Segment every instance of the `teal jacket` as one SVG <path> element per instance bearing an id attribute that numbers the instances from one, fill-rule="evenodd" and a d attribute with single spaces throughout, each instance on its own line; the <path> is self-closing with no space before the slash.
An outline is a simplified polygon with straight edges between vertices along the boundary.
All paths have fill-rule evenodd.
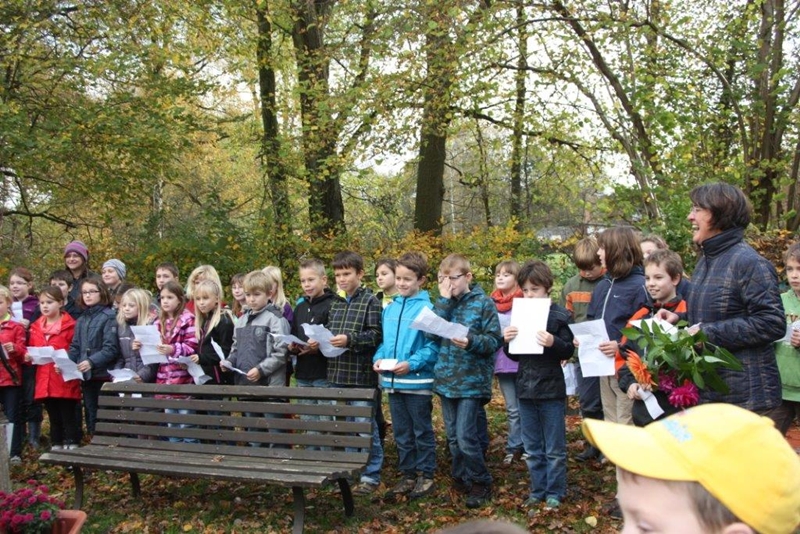
<path id="1" fill-rule="evenodd" d="M 402 376 L 389 372 L 380 372 L 380 385 L 382 389 L 407 390 L 433 390 L 434 376 L 434 367 L 437 359 L 439 347 L 437 341 L 427 338 L 421 330 L 412 329 L 410 325 L 424 308 L 433 309 L 428 291 L 421 291 L 410 297 L 397 296 L 384 310 L 382 316 L 383 340 L 374 357 L 373 362 L 383 359 L 396 359 L 400 362 L 407 361 L 411 372 Z"/>

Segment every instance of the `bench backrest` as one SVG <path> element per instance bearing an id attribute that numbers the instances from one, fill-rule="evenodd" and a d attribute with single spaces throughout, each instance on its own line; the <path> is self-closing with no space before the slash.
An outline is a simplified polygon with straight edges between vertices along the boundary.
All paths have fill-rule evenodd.
<path id="1" fill-rule="evenodd" d="M 376 389 L 275 387 L 255 386 L 215 386 L 139 384 L 131 381 L 105 384 L 102 388 L 93 443 L 112 446 L 238 455 L 262 457 L 364 464 L 367 460 L 377 397 Z M 196 440 L 196 443 L 170 443 L 169 438 Z M 367 405 L 352 405 L 357 402 Z"/>

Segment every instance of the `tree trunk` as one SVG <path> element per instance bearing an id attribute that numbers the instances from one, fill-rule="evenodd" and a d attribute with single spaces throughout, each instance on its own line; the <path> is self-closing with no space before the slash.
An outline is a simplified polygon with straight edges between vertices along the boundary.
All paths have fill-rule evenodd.
<path id="1" fill-rule="evenodd" d="M 510 177 L 510 216 L 515 222 L 515 228 L 521 231 L 524 226 L 525 219 L 522 207 L 522 154 L 524 121 L 526 102 L 527 57 L 528 53 L 527 41 L 528 37 L 527 26 L 525 22 L 525 8 L 520 2 L 516 8 L 516 21 L 518 29 L 518 69 L 515 75 L 516 92 L 514 116 L 514 126 L 512 142 Z"/>

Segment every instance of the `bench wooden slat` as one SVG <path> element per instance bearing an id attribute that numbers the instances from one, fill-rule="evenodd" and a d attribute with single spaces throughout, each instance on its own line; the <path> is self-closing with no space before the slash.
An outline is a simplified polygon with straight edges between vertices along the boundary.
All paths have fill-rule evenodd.
<path id="1" fill-rule="evenodd" d="M 125 382 L 103 384 L 102 394 L 129 393 L 160 395 L 185 395 L 205 397 L 213 396 L 218 397 L 235 397 L 241 399 L 262 399 L 267 398 L 336 400 L 341 401 L 374 401 L 374 389 L 356 388 L 316 388 L 249 386 L 200 386 L 188 384 L 180 385 L 146 384 L 129 381 Z M 213 391 L 208 390 L 213 387 Z"/>
<path id="2" fill-rule="evenodd" d="M 318 460 L 336 462 L 344 464 L 366 465 L 369 456 L 369 452 L 345 452 L 341 450 L 278 449 L 278 448 L 250 447 L 244 452 L 248 457 L 255 458 L 295 459 L 303 461 L 311 461 Z M 92 445 L 149 450 L 154 451 L 180 451 L 185 452 L 187 444 L 156 440 L 143 440 L 131 437 L 105 436 L 96 435 L 92 441 Z M 242 446 L 221 444 L 201 444 L 192 446 L 192 450 L 201 453 L 215 455 L 219 454 L 234 455 L 242 455 Z"/>

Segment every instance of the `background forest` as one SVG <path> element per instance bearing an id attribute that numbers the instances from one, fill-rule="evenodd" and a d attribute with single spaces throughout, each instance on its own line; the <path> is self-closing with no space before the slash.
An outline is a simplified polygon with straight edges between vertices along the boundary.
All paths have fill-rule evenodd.
<path id="1" fill-rule="evenodd" d="M 134 282 L 148 281 L 157 262 L 172 259 L 186 273 L 199 263 L 212 263 L 224 277 L 268 263 L 279 264 L 291 279 L 299 257 L 353 247 L 372 257 L 414 247 L 429 252 L 433 262 L 452 249 L 467 253 L 486 273 L 502 257 L 525 258 L 552 250 L 546 235 L 578 233 L 622 222 L 665 235 L 674 249 L 688 253 L 688 190 L 701 182 L 723 180 L 742 186 L 755 205 L 755 233 L 779 229 L 794 232 L 800 224 L 798 105 L 800 94 L 799 1 L 771 0 L 644 1 L 549 0 L 533 2 L 489 0 L 195 0 L 5 0 L 0 6 L 0 275 L 21 264 L 41 275 L 62 265 L 63 246 L 74 237 L 87 242 L 93 269 L 110 256 L 124 259 Z"/>

